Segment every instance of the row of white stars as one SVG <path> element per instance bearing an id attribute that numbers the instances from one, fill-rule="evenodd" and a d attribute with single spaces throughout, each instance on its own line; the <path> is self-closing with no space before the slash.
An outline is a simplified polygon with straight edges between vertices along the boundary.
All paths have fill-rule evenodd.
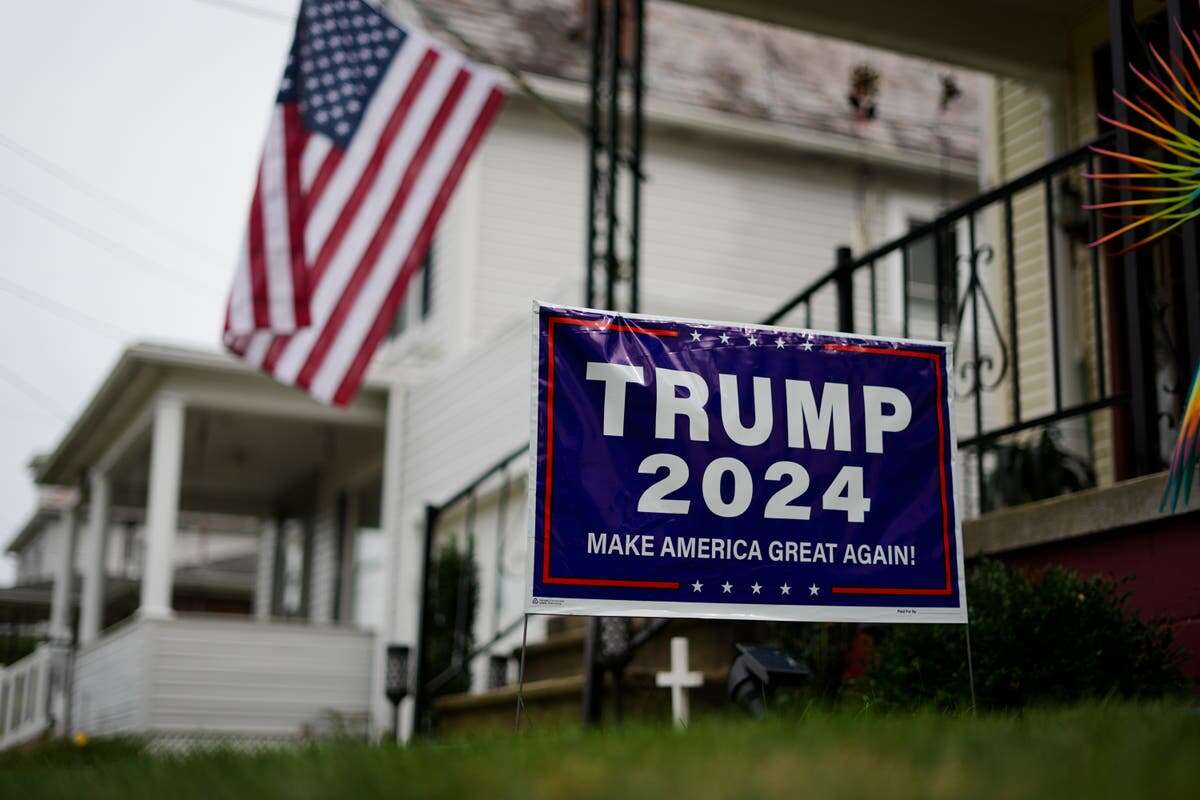
<path id="1" fill-rule="evenodd" d="M 703 584 L 701 581 L 697 580 L 691 584 L 694 593 L 702 592 Z M 814 583 L 808 587 L 810 596 L 817 596 L 821 588 Z M 789 584 L 785 582 L 780 587 L 780 593 L 783 595 L 789 595 L 792 588 Z M 727 581 L 720 586 L 725 594 L 731 593 L 733 588 L 732 584 Z M 750 586 L 752 593 L 757 595 L 761 593 L 762 585 L 756 582 Z"/>
<path id="2" fill-rule="evenodd" d="M 800 343 L 800 348 L 807 351 L 812 351 L 815 346 L 811 340 L 812 338 L 810 334 L 805 334 L 806 340 Z M 750 334 L 746 338 L 747 344 L 752 347 L 759 346 L 760 342 L 758 336 Z M 786 337 L 780 336 L 774 340 L 776 349 L 784 349 L 787 345 Z M 722 344 L 731 344 L 732 337 L 727 333 L 723 333 L 718 337 Z M 691 336 L 691 342 L 701 342 L 703 338 L 702 334 L 697 331 L 692 331 Z"/>

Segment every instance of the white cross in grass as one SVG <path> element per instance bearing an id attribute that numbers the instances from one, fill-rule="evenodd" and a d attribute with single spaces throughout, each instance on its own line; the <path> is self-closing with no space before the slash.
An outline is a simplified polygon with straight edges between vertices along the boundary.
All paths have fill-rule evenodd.
<path id="1" fill-rule="evenodd" d="M 672 696 L 672 716 L 677 729 L 685 729 L 689 722 L 689 709 L 687 689 L 700 687 L 703 683 L 703 673 L 696 671 L 688 671 L 688 639 L 684 637 L 672 637 L 671 642 L 671 671 L 656 673 L 656 686 L 665 688 L 670 687 Z"/>

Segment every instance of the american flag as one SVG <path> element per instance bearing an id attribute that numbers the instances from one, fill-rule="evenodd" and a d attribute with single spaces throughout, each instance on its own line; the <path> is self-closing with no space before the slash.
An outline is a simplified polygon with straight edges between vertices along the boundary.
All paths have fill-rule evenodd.
<path id="1" fill-rule="evenodd" d="M 346 406 L 356 394 L 375 349 L 386 334 L 415 272 L 419 270 L 438 222 L 470 157 L 505 98 L 497 75 L 419 32 L 400 28 L 363 0 L 302 0 L 294 38 L 265 143 L 246 234 L 227 309 L 224 342 L 234 354 L 285 384 L 299 386 L 321 402 Z"/>

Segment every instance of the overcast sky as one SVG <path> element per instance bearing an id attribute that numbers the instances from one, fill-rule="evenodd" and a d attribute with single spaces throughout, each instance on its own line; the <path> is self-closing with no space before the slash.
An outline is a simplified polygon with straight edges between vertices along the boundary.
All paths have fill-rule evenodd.
<path id="1" fill-rule="evenodd" d="M 6 543 L 34 506 L 26 464 L 33 454 L 52 448 L 129 342 L 141 339 L 215 347 L 260 147 L 291 33 L 288 21 L 229 8 L 244 4 L 284 19 L 295 13 L 296 0 L 94 0 L 0 1 L 0 250 L 0 543 Z M 0 584 L 11 576 L 11 565 L 0 566 Z M 116 198 L 116 203 L 89 192 L 88 185 Z M 53 164 L 50 172 L 37 166 L 37 158 Z"/>

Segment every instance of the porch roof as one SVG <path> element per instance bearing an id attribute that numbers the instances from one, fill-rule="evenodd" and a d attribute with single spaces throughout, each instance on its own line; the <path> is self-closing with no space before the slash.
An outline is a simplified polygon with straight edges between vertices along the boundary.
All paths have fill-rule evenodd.
<path id="1" fill-rule="evenodd" d="M 835 3 L 813 0 L 679 0 L 687 4 L 955 64 L 1012 77 L 1038 79 L 1066 67 L 1070 52 L 1069 41 L 1072 28 L 1101 9 L 1085 0 L 914 0 L 861 0 L 851 3 Z"/>
<path id="2" fill-rule="evenodd" d="M 45 526 L 57 522 L 61 512 L 43 507 L 37 507 L 14 533 L 5 550 L 9 554 L 17 554 L 43 530 Z"/>
<path id="3" fill-rule="evenodd" d="M 248 600 L 253 596 L 258 554 L 252 553 L 223 559 L 203 564 L 180 565 L 176 567 L 173 585 L 176 592 L 197 597 L 236 597 Z M 29 609 L 47 612 L 52 604 L 53 580 L 47 579 L 0 588 L 0 615 L 18 609 Z M 139 587 L 139 580 L 117 575 L 108 575 L 105 580 L 104 591 L 106 604 L 116 598 L 135 595 Z M 79 606 L 81 591 L 80 581 L 73 580 L 69 602 L 74 606 Z"/>
<path id="4" fill-rule="evenodd" d="M 198 513 L 185 511 L 180 514 L 179 523 L 180 528 L 202 530 L 209 533 L 226 533 L 252 535 L 258 534 L 260 522 L 255 517 L 225 514 Z M 61 511 L 52 506 L 39 505 L 14 532 L 5 549 L 8 554 L 17 555 L 49 526 L 57 525 L 61 518 Z M 109 510 L 108 520 L 110 524 L 142 524 L 145 520 L 145 510 L 140 507 L 118 506 Z M 76 505 L 81 517 L 86 516 L 88 508 L 86 501 Z"/>
<path id="5" fill-rule="evenodd" d="M 321 405 L 301 392 L 279 384 L 245 364 L 220 352 L 142 342 L 128 348 L 52 452 L 34 462 L 37 483 L 78 486 L 91 468 L 122 471 L 128 492 L 114 491 L 116 505 L 140 506 L 149 454 L 149 422 L 156 397 L 165 392 L 181 394 L 188 409 L 189 461 L 185 466 L 183 509 L 251 514 L 261 512 L 256 496 L 230 506 L 206 503 L 197 493 L 214 496 L 231 488 L 253 486 L 269 494 L 300 473 L 336 458 L 338 447 L 359 457 L 381 447 L 387 397 L 387 385 L 368 381 L 354 402 L 344 410 Z"/>

